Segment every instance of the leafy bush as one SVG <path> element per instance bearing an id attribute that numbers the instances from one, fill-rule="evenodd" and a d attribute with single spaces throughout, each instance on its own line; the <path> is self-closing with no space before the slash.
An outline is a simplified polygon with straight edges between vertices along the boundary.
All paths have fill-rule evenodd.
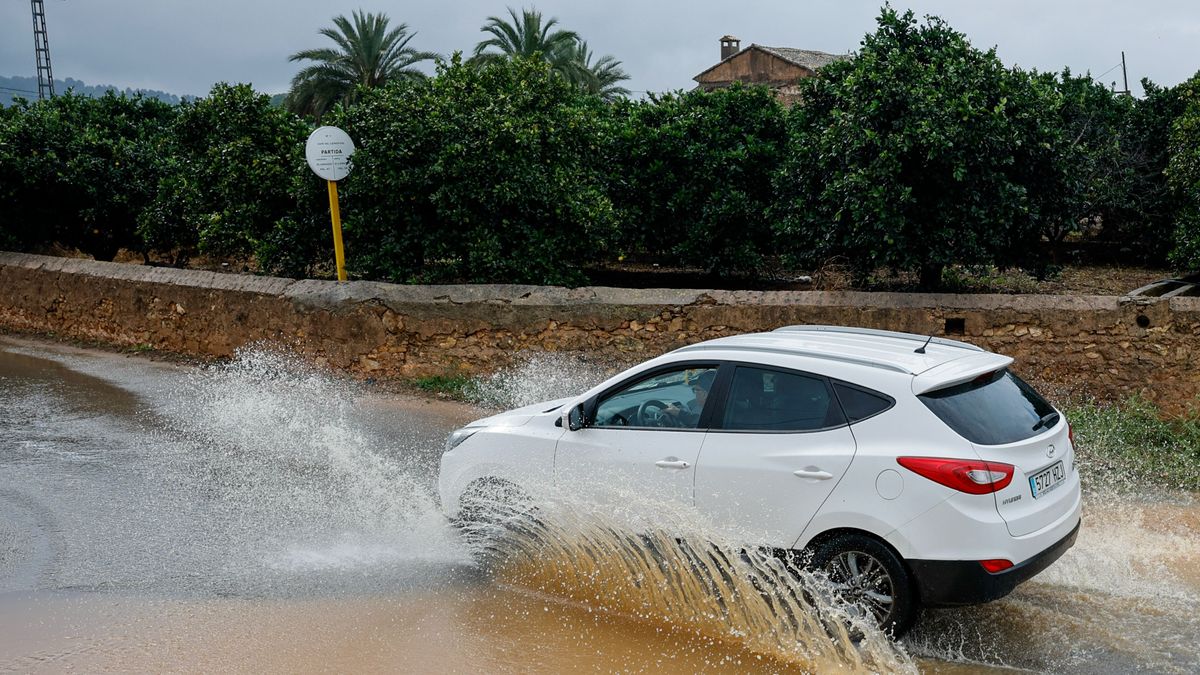
<path id="1" fill-rule="evenodd" d="M 805 82 L 802 103 L 785 112 L 765 87 L 738 87 L 712 92 L 692 91 L 608 104 L 558 75 L 544 59 L 514 56 L 483 63 L 443 62 L 434 78 L 359 91 L 352 107 L 333 109 L 327 122 L 346 128 L 359 145 L 353 173 L 340 184 L 349 267 L 355 277 L 399 281 L 449 281 L 577 284 L 585 266 L 619 251 L 682 263 L 722 275 L 757 274 L 766 257 L 782 252 L 806 267 L 834 259 L 847 263 L 860 280 L 882 267 L 921 274 L 921 285 L 971 285 L 955 278 L 956 269 L 1021 266 L 1043 275 L 1047 251 L 1099 229 L 1132 257 L 1200 269 L 1200 85 L 1197 78 L 1171 89 L 1145 82 L 1145 100 L 1115 95 L 1092 77 L 1007 70 L 992 51 L 979 51 L 941 20 L 885 9 L 856 57 L 830 64 Z M 98 100 L 70 94 L 48 101 L 0 108 L 0 247 L 35 251 L 57 242 L 109 260 L 121 248 L 169 254 L 180 264 L 197 253 L 257 258 L 259 270 L 293 276 L 333 274 L 325 184 L 302 161 L 308 125 L 244 85 L 219 84 L 207 98 L 174 106 L 109 93 Z"/>
<path id="2" fill-rule="evenodd" d="M 44 101 L 19 103 L 0 117 L 0 234 L 8 246 L 26 249 L 38 248 L 54 242 L 84 251 L 100 260 L 111 260 L 121 248 L 143 250 L 142 240 L 136 234 L 137 216 L 152 199 L 157 182 L 154 158 L 162 152 L 165 131 L 175 115 L 174 108 L 156 100 L 108 93 L 98 99 L 69 93 Z"/>
<path id="3" fill-rule="evenodd" d="M 787 146 L 787 130 L 782 107 L 766 87 L 734 87 L 709 93 L 701 91 L 663 95 L 643 102 L 625 102 L 619 109 L 621 122 L 611 162 L 610 192 L 619 211 L 621 224 L 618 245 L 623 251 L 670 257 L 720 274 L 755 273 L 765 252 L 772 251 L 772 229 L 767 212 L 774 199 L 770 176 L 778 169 Z"/>
<path id="4" fill-rule="evenodd" d="M 263 272 L 298 278 L 321 276 L 333 278 L 336 273 L 327 187 L 326 182 L 318 177 L 305 165 L 292 175 L 290 192 L 293 202 L 290 214 L 277 221 L 272 229 L 258 241 L 256 255 L 259 267 Z"/>
<path id="5" fill-rule="evenodd" d="M 249 256 L 274 229 L 278 221 L 290 214 L 295 202 L 291 192 L 293 176 L 304 167 L 303 147 L 310 128 L 295 115 L 270 104 L 270 96 L 255 93 L 249 85 L 216 84 L 208 97 L 179 105 L 179 114 L 171 128 L 171 143 L 160 164 L 161 177 L 156 198 L 141 217 L 139 231 L 149 246 L 163 252 L 173 252 L 182 260 L 199 250 L 209 254 Z"/>
<path id="6" fill-rule="evenodd" d="M 1051 173 L 1053 129 L 1047 122 L 1048 90 L 1026 75 L 1006 70 L 993 50 L 981 52 L 935 16 L 919 26 L 911 11 L 901 15 L 885 7 L 876 32 L 865 37 L 857 57 L 824 66 L 819 77 L 808 80 L 803 103 L 792 108 L 789 158 L 777 179 L 781 198 L 780 240 L 799 260 L 812 263 L 834 256 L 845 256 L 861 278 L 880 266 L 921 271 L 922 286 L 937 286 L 945 264 L 1012 264 L 1026 260 L 1036 245 L 1043 218 L 1028 196 L 1037 176 Z"/>
<path id="7" fill-rule="evenodd" d="M 463 64 L 458 55 L 427 82 L 396 84 L 364 93 L 359 105 L 334 115 L 331 123 L 345 128 L 358 145 L 352 174 L 344 181 L 344 217 L 349 267 L 358 275 L 375 279 L 568 284 L 582 281 L 581 266 L 600 255 L 611 236 L 614 217 L 598 165 L 604 137 L 606 106 L 556 75 L 545 62 L 518 58 L 479 67 Z"/>
<path id="8" fill-rule="evenodd" d="M 1106 226 L 1116 225 L 1125 217 L 1131 197 L 1133 173 L 1122 155 L 1122 138 L 1133 110 L 1133 99 L 1115 93 L 1089 75 L 1074 76 L 1067 68 L 1059 76 L 1033 74 L 1031 86 L 1047 86 L 1046 111 L 1038 111 L 1048 133 L 1041 135 L 1046 142 L 1052 144 L 1041 166 L 1042 171 L 1032 176 L 1029 194 L 1031 202 L 1040 212 L 1043 233 L 1054 248 L 1056 259 L 1067 236 L 1081 234 L 1081 225 L 1102 223 Z"/>
<path id="9" fill-rule="evenodd" d="M 1178 87 L 1161 87 L 1144 78 L 1142 84 L 1145 94 L 1142 99 L 1133 99 L 1125 127 L 1120 134 L 1121 166 L 1128 176 L 1128 185 L 1121 196 L 1122 202 L 1104 217 L 1104 235 L 1126 249 L 1127 255 L 1151 264 L 1163 264 L 1173 246 L 1175 227 L 1180 208 L 1180 198 L 1169 189 L 1165 174 L 1169 158 L 1169 142 L 1172 124 L 1183 112 L 1184 108 Z"/>
<path id="10" fill-rule="evenodd" d="M 1180 207 L 1175 235 L 1175 246 L 1170 255 L 1171 262 L 1177 267 L 1187 270 L 1200 270 L 1200 73 L 1178 86 L 1179 95 L 1186 108 L 1173 124 L 1170 137 L 1170 157 L 1167 172 L 1171 189 L 1180 201 Z"/>

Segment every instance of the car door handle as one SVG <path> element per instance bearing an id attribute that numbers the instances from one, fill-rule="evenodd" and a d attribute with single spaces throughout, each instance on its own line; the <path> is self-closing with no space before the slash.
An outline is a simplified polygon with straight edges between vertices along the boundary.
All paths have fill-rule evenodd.
<path id="1" fill-rule="evenodd" d="M 690 466 L 689 462 L 682 460 L 660 460 L 654 463 L 657 467 L 667 469 L 686 469 Z"/>
<path id="2" fill-rule="evenodd" d="M 801 469 L 793 472 L 794 475 L 798 477 L 810 479 L 825 480 L 832 478 L 834 474 L 820 470 Z"/>

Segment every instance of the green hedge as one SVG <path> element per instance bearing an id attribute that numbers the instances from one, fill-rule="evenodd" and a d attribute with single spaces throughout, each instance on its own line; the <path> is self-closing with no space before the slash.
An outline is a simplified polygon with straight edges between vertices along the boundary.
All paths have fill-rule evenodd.
<path id="1" fill-rule="evenodd" d="M 1170 89 L 1148 83 L 1141 101 L 1116 95 L 1089 77 L 1011 69 L 939 20 L 885 9 L 854 58 L 833 63 L 802 84 L 802 103 L 785 111 L 762 86 L 685 92 L 609 104 L 572 86 L 542 62 L 519 59 L 480 65 L 453 59 L 427 80 L 362 92 L 355 106 L 332 110 L 324 122 L 346 128 L 359 148 L 351 175 L 340 184 L 348 263 L 353 278 L 414 282 L 584 283 L 588 267 L 629 256 L 726 275 L 756 276 L 782 258 L 805 268 L 840 259 L 864 278 L 880 267 L 919 272 L 926 286 L 938 285 L 942 268 L 955 263 L 1043 268 L 1081 237 L 1095 237 L 1121 249 L 1114 257 L 1200 268 L 1200 87 L 1195 79 Z M 57 243 L 108 260 L 122 247 L 178 265 L 199 253 L 253 260 L 264 273 L 332 276 L 326 185 L 303 162 L 303 144 L 312 126 L 244 85 L 217 85 L 206 98 L 176 106 L 110 94 L 96 100 L 72 94 L 0 110 L 0 247 L 38 251 Z"/>
<path id="2" fill-rule="evenodd" d="M 770 210 L 775 197 L 771 179 L 784 157 L 788 139 L 783 108 L 765 87 L 735 87 L 724 90 L 671 94 L 616 106 L 617 131 L 609 160 L 608 187 L 618 209 L 620 225 L 616 241 L 619 251 L 673 260 L 720 274 L 754 274 L 761 266 L 763 256 L 774 252 Z"/>
<path id="3" fill-rule="evenodd" d="M 111 260 L 121 248 L 143 251 L 146 245 L 136 232 L 136 220 L 156 193 L 158 164 L 155 159 L 163 153 L 167 130 L 177 111 L 173 107 L 155 100 L 111 94 L 95 99 L 69 93 L 35 104 L 19 103 L 0 117 L 0 242 L 17 249 L 35 249 L 54 243 L 74 247 L 101 260 Z"/>
<path id="4" fill-rule="evenodd" d="M 139 232 L 149 247 L 184 260 L 198 251 L 221 256 L 249 256 L 256 253 L 280 220 L 292 214 L 295 204 L 290 187 L 294 175 L 303 170 L 303 147 L 310 128 L 296 116 L 270 104 L 270 96 L 255 93 L 250 86 L 221 84 L 216 85 L 207 98 L 181 104 L 172 124 L 166 152 L 157 160 L 159 181 L 153 200 L 139 216 Z"/>
<path id="5" fill-rule="evenodd" d="M 583 94 L 543 62 L 522 60 L 485 67 L 465 64 L 457 57 L 439 69 L 438 76 L 417 83 L 402 83 L 365 93 L 358 105 L 334 115 L 330 123 L 341 126 L 358 142 L 351 175 L 344 182 L 345 228 L 350 266 L 357 275 L 397 281 L 452 281 L 534 283 L 579 283 L 584 265 L 602 257 L 614 234 L 614 212 L 604 184 L 601 161 L 608 138 L 610 110 L 596 97 Z"/>
<path id="6" fill-rule="evenodd" d="M 1184 109 L 1180 116 L 1173 121 L 1170 136 L 1170 157 L 1167 171 L 1170 187 L 1180 204 L 1175 240 L 1176 244 L 1171 253 L 1171 260 L 1177 267 L 1192 270 L 1200 269 L 1200 73 L 1179 86 L 1179 97 Z"/>

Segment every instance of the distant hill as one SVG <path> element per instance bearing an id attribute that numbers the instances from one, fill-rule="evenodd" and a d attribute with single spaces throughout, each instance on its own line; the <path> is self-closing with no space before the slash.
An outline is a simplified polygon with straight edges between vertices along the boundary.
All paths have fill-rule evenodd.
<path id="1" fill-rule="evenodd" d="M 145 97 L 159 100 L 173 105 L 181 102 L 194 100 L 199 97 L 192 95 L 181 96 L 157 90 L 122 88 L 111 85 L 90 85 L 70 77 L 64 80 L 55 79 L 55 94 L 61 94 L 71 89 L 76 93 L 94 97 L 101 97 L 108 91 L 129 96 L 139 93 Z M 11 106 L 17 97 L 37 100 L 37 80 L 33 77 L 14 76 L 10 77 L 0 76 L 0 106 Z M 271 94 L 271 106 L 282 106 L 286 94 Z"/>
<path id="2" fill-rule="evenodd" d="M 89 85 L 71 77 L 64 80 L 55 79 L 55 92 L 61 94 L 72 88 L 75 93 L 95 97 L 103 96 L 106 91 L 113 91 L 119 94 L 123 93 L 129 96 L 139 93 L 148 98 L 153 98 L 171 104 L 177 104 L 184 100 L 193 100 L 195 96 L 181 96 L 157 90 L 122 88 L 112 85 Z M 16 97 L 37 100 L 37 79 L 33 77 L 14 76 L 10 77 L 0 76 L 0 105 L 11 105 Z"/>

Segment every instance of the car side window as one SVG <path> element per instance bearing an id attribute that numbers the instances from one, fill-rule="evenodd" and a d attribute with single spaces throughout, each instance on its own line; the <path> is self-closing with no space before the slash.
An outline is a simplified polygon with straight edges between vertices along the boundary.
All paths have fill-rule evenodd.
<path id="1" fill-rule="evenodd" d="M 883 394 L 840 382 L 834 382 L 834 387 L 844 412 L 850 423 L 859 422 L 889 409 L 896 403 L 890 398 Z"/>
<path id="2" fill-rule="evenodd" d="M 839 407 L 834 403 L 827 384 L 823 378 L 790 372 L 739 366 L 736 370 L 730 387 L 723 419 L 723 429 L 730 431 L 809 431 L 837 426 L 845 423 Z"/>
<path id="3" fill-rule="evenodd" d="M 698 428 L 702 412 L 716 377 L 717 366 L 683 368 L 655 374 L 609 394 L 599 401 L 592 426 L 597 427 L 638 427 L 692 429 Z"/>

